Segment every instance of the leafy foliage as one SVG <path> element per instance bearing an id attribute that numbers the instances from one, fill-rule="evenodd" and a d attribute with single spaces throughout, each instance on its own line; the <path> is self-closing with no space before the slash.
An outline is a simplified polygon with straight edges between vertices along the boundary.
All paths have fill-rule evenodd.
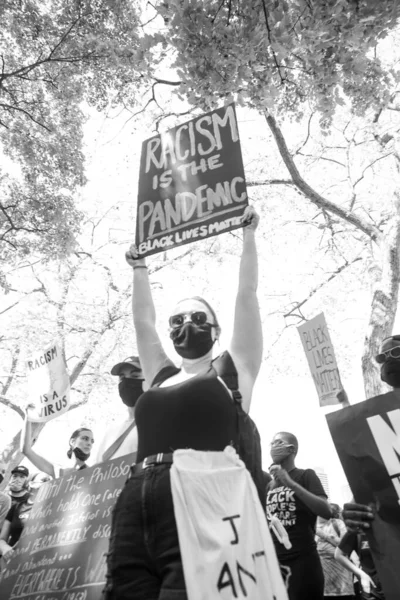
<path id="1" fill-rule="evenodd" d="M 263 111 L 273 109 L 277 115 L 302 117 L 304 106 L 309 105 L 320 112 L 328 124 L 337 105 L 345 102 L 344 97 L 349 99 L 355 112 L 361 115 L 367 106 L 378 109 L 389 101 L 391 85 L 398 72 L 386 72 L 374 50 L 378 41 L 396 26 L 400 8 L 395 0 L 383 0 L 377 3 L 373 0 L 221 0 L 169 0 L 158 7 L 168 28 L 164 38 L 176 51 L 176 66 L 182 82 L 180 93 L 187 96 L 191 104 L 214 108 L 221 99 L 235 97 L 239 102 Z"/>
<path id="2" fill-rule="evenodd" d="M 0 148 L 4 156 L 3 167 L 1 171 L 0 226 L 0 250 L 4 259 L 19 252 L 24 255 L 32 251 L 44 252 L 46 256 L 62 255 L 73 248 L 73 234 L 79 229 L 80 215 L 73 205 L 81 186 L 85 183 L 83 144 L 84 102 L 98 109 L 128 101 L 133 105 L 142 85 L 146 85 L 153 69 L 149 67 L 145 78 L 138 71 L 137 55 L 143 42 L 140 38 L 140 25 L 134 3 L 127 0 L 76 0 L 68 2 L 53 0 L 44 3 L 39 0 L 6 0 L 0 4 L 1 31 L 0 36 Z"/>

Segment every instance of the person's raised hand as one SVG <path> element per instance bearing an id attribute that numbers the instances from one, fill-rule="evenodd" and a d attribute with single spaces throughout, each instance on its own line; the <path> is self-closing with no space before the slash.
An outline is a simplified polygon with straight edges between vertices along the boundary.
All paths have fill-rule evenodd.
<path id="1" fill-rule="evenodd" d="M 134 268 L 138 266 L 146 266 L 145 260 L 144 258 L 140 258 L 138 252 L 137 247 L 135 244 L 131 244 L 129 250 L 125 253 L 125 257 L 128 264 L 133 268 Z"/>
<path id="2" fill-rule="evenodd" d="M 354 531 L 358 531 L 370 528 L 370 523 L 374 518 L 374 514 L 372 509 L 368 505 L 360 504 L 352 502 L 353 503 L 347 503 L 345 504 L 342 512 L 342 516 L 345 524 L 348 529 Z"/>
<path id="3" fill-rule="evenodd" d="M 29 421 L 33 420 L 32 419 L 33 414 L 35 414 L 37 409 L 36 410 L 36 406 L 34 403 L 30 403 L 26 405 L 24 410 L 26 419 Z"/>
<path id="4" fill-rule="evenodd" d="M 241 221 L 245 229 L 254 231 L 257 229 L 260 219 L 260 218 L 253 206 L 247 206 L 242 216 L 241 217 Z"/>
<path id="5" fill-rule="evenodd" d="M 290 487 L 293 482 L 288 472 L 283 468 L 279 465 L 272 465 L 270 468 L 270 472 L 276 481 L 282 485 L 289 487 Z"/>
<path id="6" fill-rule="evenodd" d="M 7 544 L 7 548 L 3 552 L 2 556 L 6 562 L 12 558 L 14 551 L 14 549 L 8 545 Z"/>
<path id="7" fill-rule="evenodd" d="M 343 387 L 336 395 L 336 397 L 341 405 L 344 407 L 345 406 L 350 406 L 350 403 L 346 392 Z"/>

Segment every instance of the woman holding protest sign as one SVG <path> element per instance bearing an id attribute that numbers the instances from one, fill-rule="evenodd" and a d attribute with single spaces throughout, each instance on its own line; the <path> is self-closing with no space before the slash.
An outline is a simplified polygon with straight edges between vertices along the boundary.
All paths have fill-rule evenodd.
<path id="1" fill-rule="evenodd" d="M 70 464 L 63 466 L 55 464 L 46 457 L 42 456 L 33 450 L 32 422 L 29 419 L 29 405 L 25 413 L 25 420 L 23 429 L 21 435 L 21 451 L 38 469 L 54 478 L 60 477 L 70 472 L 83 469 L 87 467 L 86 462 L 90 456 L 91 450 L 94 443 L 93 434 L 90 429 L 83 427 L 78 429 L 72 433 L 69 442 L 69 447 L 67 454 Z"/>
<path id="2" fill-rule="evenodd" d="M 163 350 L 155 325 L 156 318 L 145 260 L 139 258 L 134 245 L 126 255 L 134 274 L 133 313 L 139 353 L 145 378 L 150 387 L 137 401 L 136 420 L 139 437 L 137 463 L 132 469 L 132 474 L 116 504 L 113 518 L 105 596 L 107 600 L 172 598 L 182 600 L 187 598 L 177 527 L 174 514 L 177 508 L 171 485 L 174 458 L 183 448 L 223 455 L 229 445 L 237 449 L 252 474 L 261 498 L 265 492 L 265 484 L 261 468 L 261 451 L 256 442 L 247 457 L 243 456 L 256 438 L 258 432 L 248 434 L 243 445 L 240 439 L 240 422 L 248 417 L 253 387 L 260 367 L 262 355 L 262 332 L 257 296 L 258 268 L 255 235 L 259 217 L 253 208 L 247 207 L 242 217 L 244 227 L 243 246 L 239 275 L 239 287 L 236 301 L 233 337 L 229 350 L 213 361 L 213 348 L 220 335 L 220 327 L 215 312 L 205 300 L 199 297 L 188 298 L 178 303 L 169 319 L 170 337 L 176 351 L 183 359 L 178 369 Z M 256 500 L 255 512 L 259 508 L 265 522 L 260 503 Z M 257 460 L 260 468 L 253 469 Z"/>

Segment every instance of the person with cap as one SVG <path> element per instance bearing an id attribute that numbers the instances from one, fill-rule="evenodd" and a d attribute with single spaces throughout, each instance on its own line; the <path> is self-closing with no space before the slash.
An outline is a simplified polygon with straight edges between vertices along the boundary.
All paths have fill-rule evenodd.
<path id="1" fill-rule="evenodd" d="M 398 396 L 400 405 L 400 335 L 393 335 L 384 339 L 381 345 L 379 354 L 375 358 L 376 362 L 381 366 L 381 380 L 393 388 L 393 392 Z M 346 525 L 349 530 L 358 532 L 370 529 L 370 524 L 374 517 L 374 513 L 372 507 L 352 501 L 344 505 L 343 513 L 343 518 Z"/>
<path id="2" fill-rule="evenodd" d="M 136 455 L 138 443 L 137 432 L 135 424 L 135 410 L 136 402 L 143 392 L 143 386 L 144 380 L 139 359 L 137 356 L 132 356 L 113 366 L 111 371 L 111 375 L 118 376 L 119 380 L 118 387 L 120 398 L 127 408 L 127 419 L 112 426 L 108 426 L 101 439 L 94 456 L 94 463 L 106 462 L 104 461 L 129 454 Z"/>
<path id="3" fill-rule="evenodd" d="M 29 476 L 29 472 L 28 468 L 22 465 L 12 468 L 10 480 L 7 487 L 8 488 L 11 500 L 11 505 L 17 504 L 25 501 L 29 496 L 29 485 L 28 480 Z"/>
<path id="4" fill-rule="evenodd" d="M 11 506 L 8 511 L 2 524 L 0 535 L 0 556 L 7 560 L 12 552 L 12 547 L 18 540 L 22 531 L 22 525 L 17 515 L 19 507 L 23 505 L 29 498 L 31 494 L 28 483 L 29 471 L 24 465 L 18 465 L 12 470 L 8 487 L 10 494 L 10 498 Z"/>
<path id="5" fill-rule="evenodd" d="M 33 476 L 29 484 L 29 489 L 23 500 L 12 505 L 7 514 L 0 533 L 0 554 L 7 562 L 12 556 L 14 546 L 19 540 L 26 522 L 32 509 L 37 492 L 41 485 L 52 478 L 47 474 L 39 472 Z M 26 469 L 26 467 L 17 467 L 17 469 Z"/>

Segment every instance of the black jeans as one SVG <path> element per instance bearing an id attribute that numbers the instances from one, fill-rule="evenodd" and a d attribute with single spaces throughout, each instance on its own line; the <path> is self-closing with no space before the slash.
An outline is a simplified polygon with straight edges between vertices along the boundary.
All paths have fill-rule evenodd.
<path id="1" fill-rule="evenodd" d="M 118 499 L 113 513 L 108 560 L 107 583 L 104 592 L 104 600 L 187 600 L 178 536 L 174 514 L 170 482 L 170 464 L 159 464 L 133 474 L 127 482 Z"/>
<path id="2" fill-rule="evenodd" d="M 290 571 L 288 590 L 289 600 L 324 600 L 324 577 L 321 562 L 317 550 L 315 550 L 290 560 L 279 560 L 281 567 L 289 567 Z"/>

